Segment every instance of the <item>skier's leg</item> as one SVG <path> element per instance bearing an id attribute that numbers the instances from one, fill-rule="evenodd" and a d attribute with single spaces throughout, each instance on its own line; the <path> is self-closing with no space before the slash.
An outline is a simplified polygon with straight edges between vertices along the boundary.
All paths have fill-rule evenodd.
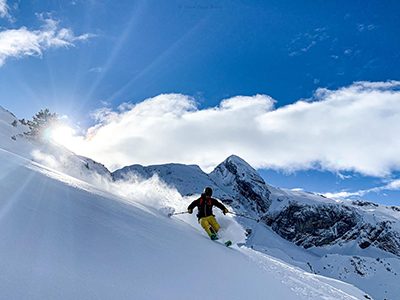
<path id="1" fill-rule="evenodd" d="M 208 221 L 215 233 L 217 233 L 219 231 L 220 227 L 219 223 L 216 220 L 214 216 L 210 216 Z"/>
<path id="2" fill-rule="evenodd" d="M 204 217 L 199 220 L 199 221 L 201 225 L 210 237 L 211 237 L 212 233 L 210 230 L 210 224 L 207 217 Z"/>

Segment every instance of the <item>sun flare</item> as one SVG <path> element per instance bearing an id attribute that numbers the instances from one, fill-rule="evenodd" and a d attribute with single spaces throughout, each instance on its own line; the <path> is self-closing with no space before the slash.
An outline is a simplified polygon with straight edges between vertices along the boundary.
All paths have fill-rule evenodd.
<path id="1" fill-rule="evenodd" d="M 59 144 L 71 150 L 75 148 L 76 144 L 76 134 L 75 130 L 68 126 L 64 125 L 60 125 L 55 127 L 51 129 L 50 136 L 51 140 L 58 144 Z"/>

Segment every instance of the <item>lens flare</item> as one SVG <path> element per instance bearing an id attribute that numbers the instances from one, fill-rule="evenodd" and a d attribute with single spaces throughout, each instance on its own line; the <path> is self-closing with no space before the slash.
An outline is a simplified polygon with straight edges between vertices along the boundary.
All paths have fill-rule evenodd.
<path id="1" fill-rule="evenodd" d="M 75 138 L 75 130 L 65 125 L 60 125 L 62 126 L 57 126 L 51 129 L 50 134 L 50 139 L 56 143 L 61 145 L 71 150 L 74 148 Z"/>

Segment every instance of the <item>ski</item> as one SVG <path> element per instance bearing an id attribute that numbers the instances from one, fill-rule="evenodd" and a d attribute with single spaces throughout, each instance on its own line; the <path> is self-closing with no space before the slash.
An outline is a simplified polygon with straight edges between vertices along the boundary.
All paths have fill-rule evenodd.
<path id="1" fill-rule="evenodd" d="M 224 242 L 220 240 L 213 240 L 216 242 L 227 247 L 229 247 L 233 244 L 232 241 L 228 240 Z"/>
<path id="2" fill-rule="evenodd" d="M 226 247 L 230 247 L 232 244 L 233 243 L 229 240 L 225 241 L 224 243 Z"/>

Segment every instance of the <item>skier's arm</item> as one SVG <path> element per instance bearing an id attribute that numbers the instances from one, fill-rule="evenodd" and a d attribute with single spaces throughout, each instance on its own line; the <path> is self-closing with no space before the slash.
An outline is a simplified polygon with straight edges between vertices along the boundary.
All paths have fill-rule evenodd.
<path id="1" fill-rule="evenodd" d="M 197 200 L 195 200 L 189 205 L 187 209 L 189 213 L 192 213 L 194 208 L 197 206 L 198 206 L 199 200 L 198 198 Z"/>
<path id="2" fill-rule="evenodd" d="M 220 202 L 217 200 L 213 198 L 213 204 L 222 210 L 224 214 L 228 213 L 228 209 Z"/>

